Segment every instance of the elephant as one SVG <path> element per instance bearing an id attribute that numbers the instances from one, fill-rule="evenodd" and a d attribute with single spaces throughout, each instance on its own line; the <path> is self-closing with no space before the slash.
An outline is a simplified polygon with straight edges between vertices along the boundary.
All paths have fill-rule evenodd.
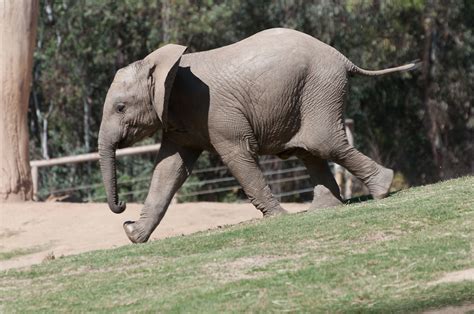
<path id="1" fill-rule="evenodd" d="M 204 150 L 217 154 L 240 184 L 253 205 L 266 217 L 287 213 L 272 194 L 257 161 L 260 155 L 275 155 L 283 159 L 294 155 L 302 161 L 309 173 L 314 189 L 313 209 L 339 205 L 342 201 L 339 188 L 328 166 L 328 161 L 333 161 L 343 166 L 364 183 L 375 199 L 387 197 L 393 177 L 393 171 L 380 165 L 349 144 L 345 132 L 343 114 L 349 74 L 375 76 L 394 72 L 411 70 L 417 67 L 418 62 L 381 70 L 365 70 L 355 65 L 337 50 L 311 36 L 295 30 L 278 28 L 265 30 L 233 44 L 204 52 L 186 53 L 187 47 L 174 44 L 168 44 L 152 52 L 143 59 L 132 63 L 117 71 L 105 98 L 98 140 L 101 171 L 110 209 L 115 213 L 124 212 L 126 204 L 118 200 L 115 151 L 133 144 L 162 130 L 162 139 L 148 194 L 138 220 L 125 222 L 123 226 L 128 238 L 135 243 L 145 243 L 163 218 L 174 195 L 192 171 L 194 162 Z"/>

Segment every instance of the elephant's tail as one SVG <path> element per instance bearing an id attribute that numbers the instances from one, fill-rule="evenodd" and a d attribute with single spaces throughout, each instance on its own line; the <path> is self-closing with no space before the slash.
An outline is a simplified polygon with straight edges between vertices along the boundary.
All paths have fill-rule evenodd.
<path id="1" fill-rule="evenodd" d="M 367 70 L 360 68 L 349 61 L 348 70 L 348 72 L 356 74 L 360 74 L 370 76 L 375 76 L 382 75 L 394 72 L 406 71 L 410 71 L 418 68 L 421 66 L 422 62 L 418 60 L 409 63 L 401 66 L 390 68 L 379 70 Z"/>

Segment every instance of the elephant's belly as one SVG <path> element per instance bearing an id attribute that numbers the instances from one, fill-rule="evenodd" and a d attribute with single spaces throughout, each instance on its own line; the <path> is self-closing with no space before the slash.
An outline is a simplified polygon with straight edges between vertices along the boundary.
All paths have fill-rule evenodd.
<path id="1" fill-rule="evenodd" d="M 297 140 L 298 136 L 297 134 L 293 136 L 288 140 L 284 141 L 280 141 L 276 140 L 272 142 L 267 141 L 265 145 L 259 145 L 259 150 L 258 155 L 275 155 L 282 159 L 286 159 L 292 156 L 296 155 L 296 153 L 302 149 L 301 145 L 297 144 L 300 142 Z"/>
<path id="2" fill-rule="evenodd" d="M 293 149 L 298 147 L 297 140 L 299 132 L 301 128 L 301 122 L 298 115 L 291 114 L 279 109 L 279 112 L 283 113 L 283 116 L 279 119 L 270 118 L 264 119 L 264 118 L 254 125 L 254 131 L 259 149 L 259 154 L 266 155 L 277 155 L 281 154 L 286 155 Z M 283 153 L 287 151 L 288 153 Z"/>

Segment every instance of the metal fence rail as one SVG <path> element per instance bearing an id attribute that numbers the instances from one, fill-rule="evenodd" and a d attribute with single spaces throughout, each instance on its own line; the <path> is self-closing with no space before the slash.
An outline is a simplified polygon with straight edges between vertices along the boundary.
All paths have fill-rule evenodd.
<path id="1" fill-rule="evenodd" d="M 99 153 L 91 153 L 57 158 L 45 160 L 35 160 L 30 162 L 31 171 L 32 175 L 33 187 L 33 195 L 36 200 L 38 196 L 38 190 L 39 168 L 55 166 L 60 165 L 80 163 L 94 161 L 98 161 L 100 158 Z M 138 155 L 146 153 L 154 152 L 158 152 L 161 144 L 153 144 L 144 146 L 121 149 L 116 149 L 116 157 Z M 62 190 L 64 191 L 69 191 L 76 188 L 68 188 Z M 61 191 L 60 189 L 55 191 Z"/>

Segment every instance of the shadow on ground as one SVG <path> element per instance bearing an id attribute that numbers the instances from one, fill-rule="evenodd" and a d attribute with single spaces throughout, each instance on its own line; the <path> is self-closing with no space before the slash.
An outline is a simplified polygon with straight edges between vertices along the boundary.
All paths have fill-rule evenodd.
<path id="1" fill-rule="evenodd" d="M 364 202 L 369 200 L 373 200 L 373 199 L 372 195 L 364 195 L 360 196 L 354 197 L 344 201 L 344 204 L 348 205 L 350 204 L 354 204 Z M 400 192 L 402 190 L 397 190 L 399 191 L 396 191 L 389 193 L 388 197 L 390 197 Z"/>

